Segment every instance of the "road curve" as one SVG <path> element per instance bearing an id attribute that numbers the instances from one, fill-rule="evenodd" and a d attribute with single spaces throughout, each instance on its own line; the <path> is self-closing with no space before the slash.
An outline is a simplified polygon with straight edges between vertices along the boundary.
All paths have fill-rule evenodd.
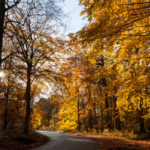
<path id="1" fill-rule="evenodd" d="M 62 133 L 51 132 L 47 131 L 37 131 L 40 133 L 49 137 L 51 137 L 51 141 L 50 141 L 46 144 L 37 148 L 30 149 L 33 150 L 95 150 L 96 148 L 96 142 L 93 140 L 89 138 L 78 136 L 67 135 Z"/>

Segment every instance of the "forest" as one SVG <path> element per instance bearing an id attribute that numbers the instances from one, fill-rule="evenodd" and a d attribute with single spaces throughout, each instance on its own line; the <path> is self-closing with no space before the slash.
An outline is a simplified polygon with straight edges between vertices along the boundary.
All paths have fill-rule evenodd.
<path id="1" fill-rule="evenodd" d="M 63 12 L 57 0 L 0 0 L 0 130 L 13 131 L 20 131 L 27 134 L 37 129 L 50 130 L 77 131 L 83 131 L 97 133 L 116 131 L 124 132 L 145 133 L 150 133 L 150 0 L 79 0 L 79 3 L 82 7 L 81 15 L 89 21 L 80 31 L 74 33 L 70 33 L 67 38 L 61 37 L 58 30 L 59 26 L 63 26 Z"/>

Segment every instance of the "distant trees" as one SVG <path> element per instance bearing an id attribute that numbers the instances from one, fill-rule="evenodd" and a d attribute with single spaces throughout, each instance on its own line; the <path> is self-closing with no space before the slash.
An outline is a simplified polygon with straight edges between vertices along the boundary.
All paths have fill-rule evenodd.
<path id="1" fill-rule="evenodd" d="M 2 127 L 4 130 L 8 129 L 12 129 L 17 127 L 18 126 L 23 125 L 24 113 L 24 106 L 25 102 L 23 96 L 24 98 L 24 89 L 23 85 L 16 80 L 18 78 L 14 69 L 14 65 L 12 61 L 9 59 L 7 59 L 6 64 L 4 62 L 3 66 L 5 69 L 5 76 L 1 81 L 1 92 L 0 105 L 1 109 L 0 113 L 1 117 L 1 123 Z M 17 125 L 17 123 L 19 124 L 21 125 Z"/>
<path id="2" fill-rule="evenodd" d="M 58 121 L 57 114 L 59 110 L 59 103 L 58 98 L 61 98 L 57 95 L 53 95 L 49 98 L 42 98 L 36 103 L 34 107 L 34 111 L 32 116 L 35 116 L 35 118 L 33 119 L 35 123 L 33 124 L 35 124 L 35 128 L 41 128 L 43 127 L 51 129 L 56 129 L 57 124 L 56 124 Z"/>

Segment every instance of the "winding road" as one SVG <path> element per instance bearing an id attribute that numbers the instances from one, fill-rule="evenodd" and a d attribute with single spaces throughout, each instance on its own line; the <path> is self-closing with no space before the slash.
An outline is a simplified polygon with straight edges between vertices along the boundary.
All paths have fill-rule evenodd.
<path id="1" fill-rule="evenodd" d="M 93 140 L 89 138 L 78 136 L 68 135 L 61 133 L 52 132 L 46 131 L 37 131 L 40 133 L 49 137 L 51 137 L 51 141 L 50 141 L 46 144 L 37 148 L 33 148 L 32 150 L 95 150 L 96 148 L 96 142 Z"/>

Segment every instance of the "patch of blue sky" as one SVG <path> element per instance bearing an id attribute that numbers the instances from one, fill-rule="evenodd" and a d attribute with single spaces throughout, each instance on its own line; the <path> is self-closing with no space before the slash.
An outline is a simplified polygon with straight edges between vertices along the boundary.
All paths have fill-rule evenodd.
<path id="1" fill-rule="evenodd" d="M 66 17 L 64 17 L 64 22 L 67 26 L 66 30 L 65 31 L 65 35 L 67 35 L 69 33 L 74 33 L 82 29 L 87 22 L 87 20 L 82 17 L 84 16 L 80 16 L 80 12 L 82 11 L 82 7 L 79 5 L 78 0 L 64 0 L 61 5 L 64 12 L 65 15 L 66 13 Z"/>

